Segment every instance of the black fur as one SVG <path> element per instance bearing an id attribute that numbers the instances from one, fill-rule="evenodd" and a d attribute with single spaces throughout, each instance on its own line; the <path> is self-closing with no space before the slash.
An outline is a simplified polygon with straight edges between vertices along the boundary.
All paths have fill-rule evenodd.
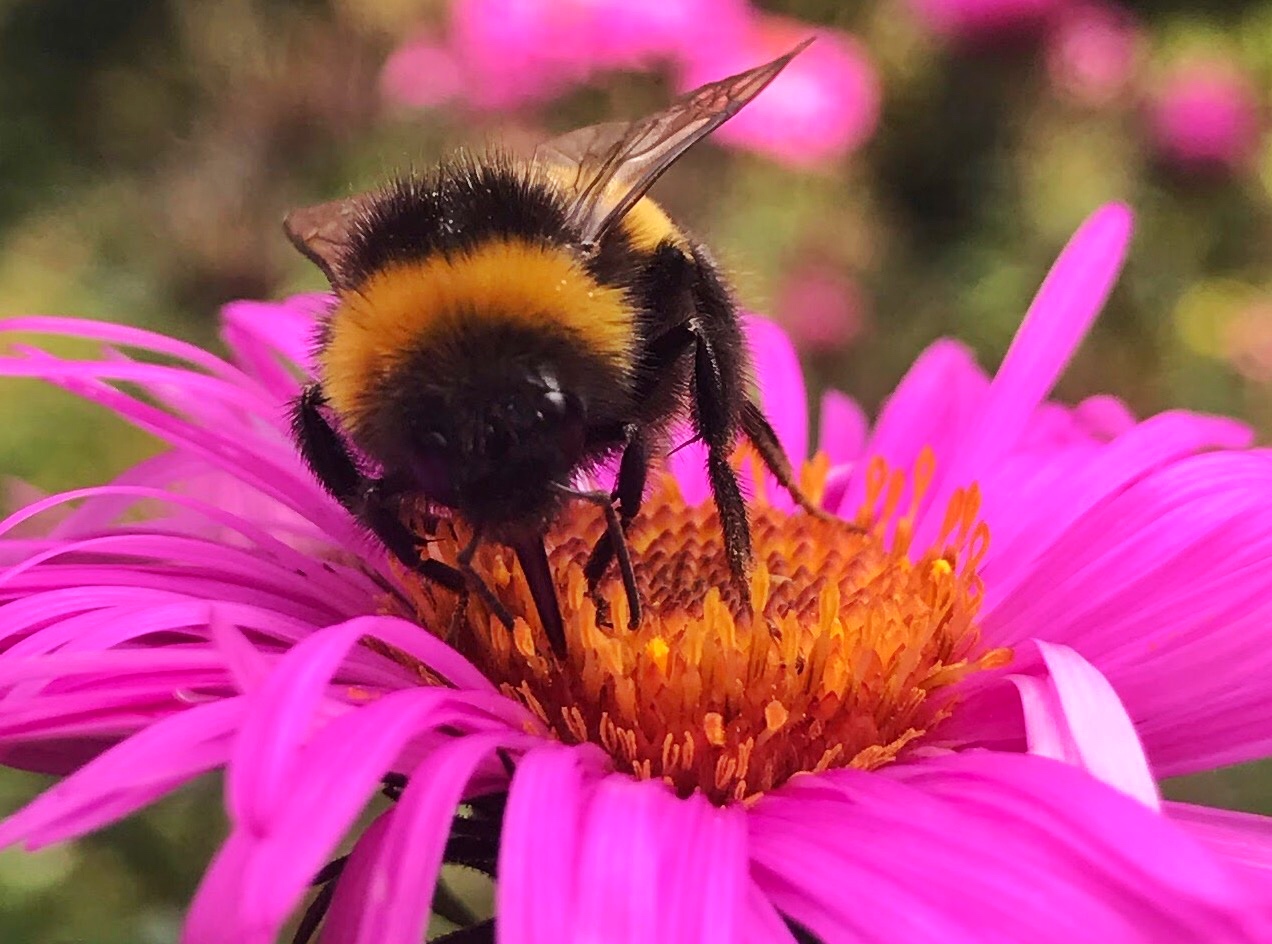
<path id="1" fill-rule="evenodd" d="M 565 204 L 558 189 L 553 187 L 539 174 L 497 153 L 487 158 L 459 157 L 428 176 L 408 175 L 393 181 L 371 204 L 364 217 L 360 219 L 341 261 L 345 280 L 354 288 L 387 266 L 442 255 L 460 254 L 494 238 L 514 234 L 526 241 L 557 244 L 574 240 L 565 224 Z"/>
<path id="2" fill-rule="evenodd" d="M 352 290 L 388 265 L 468 251 L 491 239 L 513 237 L 572 252 L 597 282 L 622 289 L 630 305 L 635 351 L 629 363 L 616 363 L 567 327 L 491 319 L 479 310 L 455 321 L 456 327 L 423 339 L 386 377 L 364 379 L 366 403 L 350 436 L 405 491 L 453 511 L 473 526 L 475 535 L 513 545 L 527 574 L 542 623 L 559 654 L 565 641 L 541 540 L 566 501 L 585 497 L 570 491 L 578 472 L 622 452 L 615 497 L 620 505 L 585 569 L 594 589 L 616 555 L 622 564 L 634 620 L 641 611 L 622 536 L 641 505 L 648 467 L 671 420 L 687 412 L 709 452 L 708 472 L 721 518 L 727 556 L 735 576 L 742 577 L 750 566 L 751 546 L 746 508 L 728 457 L 739 432 L 760 440 L 762 458 L 797 496 L 789 466 L 760 410 L 747 400 L 748 363 L 735 304 L 707 251 L 682 237 L 665 241 L 652 252 L 637 251 L 619 226 L 610 231 L 595 252 L 585 256 L 565 224 L 564 196 L 544 179 L 499 157 L 489 162 L 459 160 L 430 177 L 401 179 L 373 200 L 356 226 L 341 267 Z M 413 539 L 395 515 L 400 492 L 363 478 L 321 413 L 322 391 L 315 387 L 297 404 L 295 429 L 303 452 L 318 478 L 404 560 L 412 557 Z M 440 582 L 476 590 L 489 600 L 489 591 L 461 564 L 461 572 L 437 574 Z"/>

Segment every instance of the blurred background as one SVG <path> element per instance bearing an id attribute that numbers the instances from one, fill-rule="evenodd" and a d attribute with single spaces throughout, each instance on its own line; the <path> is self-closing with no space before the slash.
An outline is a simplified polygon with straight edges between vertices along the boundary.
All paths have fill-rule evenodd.
<path id="1" fill-rule="evenodd" d="M 761 98 L 660 182 L 655 194 L 681 221 L 716 247 L 748 306 L 780 320 L 798 341 L 815 386 L 837 385 L 874 409 L 921 348 L 942 334 L 965 339 L 993 369 L 1052 257 L 1083 216 L 1106 199 L 1128 200 L 1138 212 L 1138 232 L 1126 276 L 1058 391 L 1065 400 L 1111 390 L 1143 414 L 1174 406 L 1233 414 L 1253 421 L 1266 441 L 1272 418 L 1272 139 L 1266 130 L 1272 74 L 1272 0 L 770 0 L 93 0 L 0 0 L 0 313 L 76 314 L 152 327 L 215 346 L 217 307 L 228 301 L 323 287 L 319 276 L 283 240 L 278 223 L 287 208 L 364 189 L 404 166 L 424 167 L 455 146 L 507 141 L 522 144 L 583 124 L 655 111 L 674 93 L 769 60 L 813 32 L 821 37 Z M 216 783 L 201 784 L 100 837 L 35 855 L 0 852 L 0 941 L 141 944 L 175 940 L 181 909 L 223 830 Z M 142 435 L 41 386 L 7 382 L 0 396 L 0 470 L 15 501 L 27 486 L 48 490 L 103 479 L 152 448 Z M 1245 768 L 1168 784 L 1172 796 L 1271 813 L 1269 769 Z M 38 779 L 0 771 L 0 814 L 40 787 Z"/>

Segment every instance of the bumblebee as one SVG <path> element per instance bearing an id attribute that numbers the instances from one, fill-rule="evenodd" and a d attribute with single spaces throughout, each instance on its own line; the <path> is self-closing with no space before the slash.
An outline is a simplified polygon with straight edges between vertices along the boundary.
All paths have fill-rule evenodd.
<path id="1" fill-rule="evenodd" d="M 318 334 L 317 379 L 294 404 L 294 434 L 304 458 L 322 484 L 410 568 L 457 593 L 477 593 L 507 626 L 513 619 L 470 565 L 480 541 L 494 540 L 514 549 L 552 648 L 563 656 L 566 640 L 543 537 L 567 501 L 593 502 L 603 510 L 608 524 L 584 568 L 592 591 L 617 558 L 634 627 L 640 621 L 640 600 L 623 533 L 639 511 L 651 461 L 662 453 L 671 421 L 686 414 L 707 450 L 707 467 L 731 571 L 740 579 L 750 571 L 752 552 L 746 506 L 729 456 L 741 434 L 776 478 L 808 511 L 818 511 L 802 494 L 771 425 L 748 393 L 749 366 L 737 310 L 725 280 L 705 248 L 676 225 L 645 193 L 676 160 L 760 93 L 808 42 L 768 64 L 688 93 L 660 112 L 638 120 L 585 127 L 545 143 L 527 161 L 500 154 L 452 160 L 427 177 L 406 176 L 379 191 L 293 211 L 284 226 L 294 245 L 322 269 L 338 298 Z M 456 516 L 472 530 L 456 568 L 422 554 L 402 515 L 407 502 L 441 518 Z M 614 458 L 619 464 L 613 492 L 579 489 L 580 475 Z"/>

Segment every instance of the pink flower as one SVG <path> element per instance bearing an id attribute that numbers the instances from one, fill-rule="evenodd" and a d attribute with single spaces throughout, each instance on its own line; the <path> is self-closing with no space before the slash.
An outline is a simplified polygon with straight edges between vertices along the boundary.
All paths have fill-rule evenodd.
<path id="1" fill-rule="evenodd" d="M 390 58 L 382 82 L 391 100 L 410 105 L 419 100 L 431 105 L 435 97 L 431 88 L 437 74 L 448 75 L 449 66 L 442 53 L 454 62 L 462 76 L 461 91 L 468 104 L 483 109 L 507 110 L 548 99 L 604 70 L 649 68 L 661 61 L 670 61 L 704 47 L 733 44 L 753 15 L 744 0 L 668 0 L 656 4 L 634 0 L 458 0 L 452 4 L 448 48 L 440 50 L 430 43 L 406 45 Z"/>
<path id="2" fill-rule="evenodd" d="M 841 348 L 851 344 L 865 328 L 868 318 L 866 296 L 855 282 L 831 268 L 814 265 L 798 267 L 782 286 L 774 305 L 774 314 L 800 349 L 814 351 Z"/>
<path id="3" fill-rule="evenodd" d="M 599 69 L 647 68 L 660 62 L 673 61 L 696 54 L 700 49 L 731 45 L 747 30 L 754 14 L 746 0 L 668 0 L 658 3 L 650 3 L 643 0 L 576 0 L 587 10 L 590 34 L 581 44 L 581 51 L 591 55 L 594 66 Z"/>
<path id="4" fill-rule="evenodd" d="M 1176 66 L 1163 79 L 1150 101 L 1148 121 L 1151 138 L 1163 159 L 1184 171 L 1231 170 L 1245 166 L 1256 156 L 1262 129 L 1259 97 L 1249 77 L 1227 62 L 1214 59 L 1192 61 Z"/>
<path id="5" fill-rule="evenodd" d="M 1103 3 L 1082 3 L 1063 9 L 1048 32 L 1046 43 L 1047 66 L 1053 85 L 1064 95 L 1082 104 L 1097 106 L 1107 104 L 1127 90 L 1141 55 L 1142 37 L 1138 25 L 1126 10 Z"/>
<path id="6" fill-rule="evenodd" d="M 389 102 L 410 108 L 431 108 L 446 104 L 457 98 L 465 89 L 461 66 L 449 48 L 435 37 L 428 34 L 420 34 L 397 48 L 385 63 L 380 75 L 380 91 Z"/>
<path id="7" fill-rule="evenodd" d="M 909 0 L 910 6 L 928 29 L 934 33 L 954 40 L 976 43 L 1039 32 L 1051 16 L 1066 5 L 1070 0 Z"/>
<path id="8" fill-rule="evenodd" d="M 539 0 L 459 0 L 451 6 L 449 38 L 451 54 L 455 56 L 464 74 L 464 97 L 469 104 L 482 109 L 506 110 L 550 99 L 588 76 L 592 65 L 586 41 L 590 34 L 590 16 L 582 4 L 573 0 L 553 4 Z"/>
<path id="9" fill-rule="evenodd" d="M 888 506 L 869 534 L 756 507 L 765 520 L 877 549 L 874 567 L 944 590 L 905 602 L 936 614 L 935 632 L 972 613 L 977 627 L 936 672 L 959 680 L 928 732 L 892 744 L 891 764 L 817 767 L 742 803 L 678 797 L 661 779 L 639 779 L 614 758 L 645 749 L 633 730 L 575 746 L 547 735 L 565 722 L 502 693 L 469 662 L 404 615 L 412 589 L 305 473 L 286 438 L 285 403 L 297 390 L 321 296 L 227 308 L 225 334 L 232 361 L 144 331 L 69 319 L 16 318 L 7 331 L 94 338 L 110 345 L 103 357 L 76 362 L 16 344 L 0 372 L 46 379 L 104 405 L 164 439 L 172 448 L 106 485 L 40 501 L 4 524 L 5 533 L 44 511 L 75 505 L 47 536 L 3 540 L 0 740 L 8 763 L 73 774 L 0 826 L 0 842 L 36 846 L 77 836 L 124 816 L 204 771 L 224 766 L 231 833 L 197 894 L 184 942 L 271 942 L 388 772 L 408 779 L 396 803 L 359 834 L 333 888 L 323 941 L 419 942 L 441 859 L 498 860 L 497 937 L 503 942 L 792 942 L 791 921 L 825 941 L 1258 942 L 1272 939 L 1272 831 L 1262 818 L 1161 801 L 1154 780 L 1266 756 L 1272 746 L 1272 570 L 1272 455 L 1249 447 L 1249 430 L 1228 419 L 1172 411 L 1140 422 L 1110 396 L 1067 407 L 1044 399 L 1109 292 L 1129 240 L 1129 213 L 1114 205 L 1091 217 L 1050 272 L 997 376 L 988 378 L 959 344 L 939 341 L 919 358 L 871 428 L 855 403 L 833 392 L 823 402 L 820 445 L 834 463 L 825 479 L 825 507 L 853 513 L 871 497 Z M 772 324 L 748 323 L 766 406 L 791 454 L 806 455 L 809 436 L 803 383 L 791 346 Z M 905 673 L 894 641 L 882 637 L 853 668 L 861 686 L 839 685 L 845 698 L 880 698 Z M 587 681 L 591 656 L 625 657 L 624 635 L 590 631 L 552 678 Z M 688 712 L 747 676 L 698 674 L 699 692 L 649 709 Z M 674 675 L 690 655 L 650 640 L 638 665 Z M 705 475 L 690 446 L 672 460 L 686 496 L 703 493 Z M 507 664 L 524 667 L 542 656 L 521 630 L 503 645 Z M 820 632 L 819 601 L 783 604 L 801 632 Z M 773 736 L 806 720 L 773 701 L 760 723 Z M 786 663 L 774 683 L 816 681 L 808 659 Z M 678 731 L 669 731 L 663 765 L 689 770 Z M 700 747 L 730 743 L 720 717 L 692 737 Z M 747 633 L 739 628 L 702 650 L 703 666 Z M 636 701 L 649 675 L 612 676 Z M 451 822 L 460 800 L 479 797 L 473 818 Z M 831 641 L 812 660 L 828 672 L 837 666 Z M 122 346 L 165 356 L 160 364 L 123 355 Z M 886 478 L 874 456 L 917 476 Z M 819 554 L 815 542 L 802 544 L 800 566 Z M 750 776 L 726 765 L 715 779 Z"/>
<path id="10" fill-rule="evenodd" d="M 839 158 L 859 148 L 873 135 L 881 112 L 881 90 L 877 74 L 864 49 L 847 33 L 815 29 L 797 21 L 768 17 L 757 17 L 752 28 L 734 43 L 702 44 L 684 65 L 677 81 L 683 91 L 723 77 L 736 74 L 779 55 L 814 33 L 818 40 L 793 60 L 761 95 L 712 135 L 715 140 L 759 153 L 796 167 L 815 166 Z"/>

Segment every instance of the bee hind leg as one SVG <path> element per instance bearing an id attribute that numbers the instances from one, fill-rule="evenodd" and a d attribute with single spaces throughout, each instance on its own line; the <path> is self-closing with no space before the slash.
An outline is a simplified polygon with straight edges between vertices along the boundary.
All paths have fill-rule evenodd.
<path id="1" fill-rule="evenodd" d="M 756 450 L 766 468 L 802 509 L 820 518 L 834 518 L 831 514 L 807 497 L 797 482 L 790 462 L 773 428 L 759 406 L 748 399 L 743 403 L 740 415 L 740 426 L 747 439 Z"/>
<path id="2" fill-rule="evenodd" d="M 727 561 L 735 581 L 742 585 L 750 574 L 752 559 L 752 542 L 746 505 L 735 473 L 729 461 L 736 437 L 737 417 L 731 402 L 734 389 L 740 387 L 740 377 L 731 376 L 730 362 L 722 362 L 720 350 L 704 330 L 695 330 L 696 340 L 693 379 L 693 417 L 700 437 L 708 447 L 707 468 L 709 480 L 720 518 Z"/>

